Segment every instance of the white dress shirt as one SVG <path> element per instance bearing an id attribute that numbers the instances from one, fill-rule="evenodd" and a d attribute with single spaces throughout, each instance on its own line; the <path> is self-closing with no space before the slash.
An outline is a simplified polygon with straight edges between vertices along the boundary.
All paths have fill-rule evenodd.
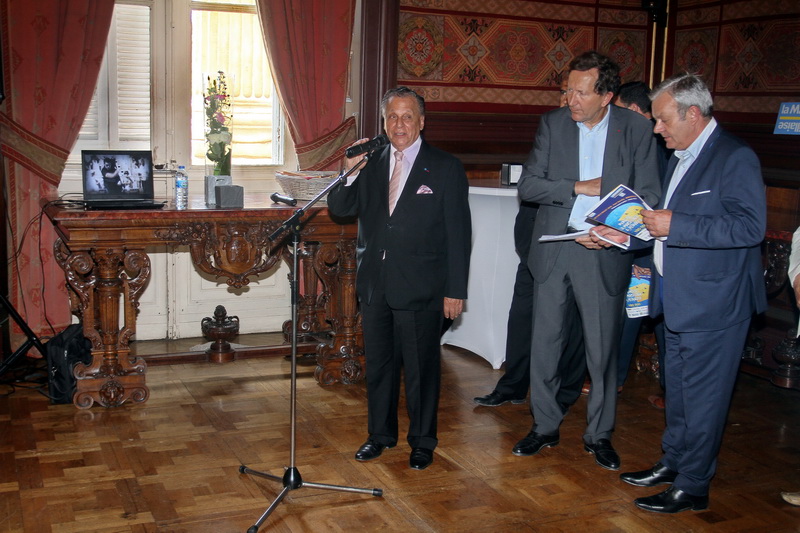
<path id="1" fill-rule="evenodd" d="M 669 204 L 674 192 L 685 175 L 694 162 L 709 138 L 717 126 L 716 120 L 712 117 L 704 129 L 686 150 L 675 150 L 674 155 L 680 159 L 674 170 L 669 182 L 667 192 L 663 204 L 663 209 L 669 209 Z M 654 264 L 659 274 L 663 275 L 663 249 L 668 237 L 657 239 L 654 246 L 653 256 Z"/>

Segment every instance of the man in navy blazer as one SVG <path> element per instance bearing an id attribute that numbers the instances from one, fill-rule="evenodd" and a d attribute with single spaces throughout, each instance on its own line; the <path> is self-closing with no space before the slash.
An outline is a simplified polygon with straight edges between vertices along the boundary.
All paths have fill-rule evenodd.
<path id="1" fill-rule="evenodd" d="M 462 165 L 457 158 L 427 144 L 420 136 L 425 117 L 424 100 L 409 88 L 400 87 L 386 92 L 381 103 L 385 131 L 391 144 L 377 151 L 365 164 L 362 157 L 347 159 L 347 167 L 362 166 L 359 172 L 331 191 L 327 204 L 332 214 L 340 216 L 358 216 L 357 271 L 356 287 L 363 321 L 368 402 L 368 439 L 354 456 L 359 461 L 372 460 L 397 443 L 399 390 L 403 369 L 409 424 L 407 440 L 412 449 L 410 467 L 421 471 L 431 464 L 437 442 L 437 414 L 441 379 L 440 340 L 443 318 L 454 319 L 461 313 L 466 296 L 471 244 L 471 220 L 468 199 L 468 182 Z"/>
<path id="2" fill-rule="evenodd" d="M 655 275 L 651 295 L 651 317 L 663 313 L 666 328 L 665 379 L 666 390 L 665 403 L 666 427 L 662 439 L 663 456 L 651 469 L 622 474 L 621 480 L 637 486 L 671 485 L 666 491 L 634 500 L 637 507 L 654 512 L 667 513 L 707 509 L 709 484 L 715 472 L 719 448 L 751 316 L 766 309 L 766 295 L 759 249 L 766 230 L 765 188 L 756 154 L 740 140 L 722 129 L 712 116 L 713 100 L 705 83 L 696 75 L 684 74 L 666 80 L 652 93 L 652 108 L 656 124 L 654 131 L 664 137 L 668 147 L 676 150 L 666 170 L 664 208 L 643 213 L 644 224 L 657 241 L 654 248 Z"/>
<path id="3" fill-rule="evenodd" d="M 656 205 L 661 197 L 656 145 L 649 121 L 638 113 L 610 105 L 620 85 L 619 67 L 610 59 L 595 52 L 586 52 L 570 62 L 567 93 L 568 106 L 545 113 L 540 121 L 533 148 L 524 166 L 518 189 L 521 200 L 539 203 L 528 261 L 534 280 L 534 311 L 531 362 L 531 406 L 535 422 L 530 432 L 511 450 L 515 455 L 528 456 L 559 443 L 559 428 L 565 413 L 556 396 L 561 382 L 558 366 L 566 342 L 568 317 L 576 305 L 582 322 L 588 372 L 592 382 L 587 405 L 587 428 L 583 435 L 584 447 L 601 467 L 613 470 L 619 469 L 620 460 L 611 443 L 616 407 L 616 362 L 625 293 L 630 281 L 633 255 L 616 248 L 610 249 L 598 246 L 588 234 L 569 241 L 539 242 L 543 234 L 559 234 L 592 228 L 584 216 L 600 198 L 622 183 L 633 189 L 650 205 Z"/>

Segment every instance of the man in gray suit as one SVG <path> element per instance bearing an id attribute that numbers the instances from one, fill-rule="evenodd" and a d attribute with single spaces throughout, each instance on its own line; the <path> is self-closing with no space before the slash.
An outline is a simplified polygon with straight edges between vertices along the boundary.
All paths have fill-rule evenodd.
<path id="1" fill-rule="evenodd" d="M 649 121 L 638 113 L 610 105 L 620 85 L 619 67 L 610 59 L 595 52 L 587 52 L 571 61 L 567 87 L 568 106 L 543 114 L 533 148 L 525 164 L 518 187 L 520 199 L 540 204 L 528 261 L 534 280 L 534 311 L 531 362 L 531 406 L 535 421 L 531 432 L 512 449 L 515 455 L 533 455 L 559 442 L 559 427 L 565 414 L 556 398 L 561 378 L 557 369 L 566 339 L 567 314 L 576 304 L 583 324 L 587 366 L 592 385 L 588 400 L 584 447 L 601 467 L 613 470 L 619 469 L 620 459 L 610 442 L 615 420 L 616 398 L 616 351 L 619 338 L 624 298 L 630 279 L 633 255 L 615 247 L 608 249 L 598 245 L 590 234 L 580 233 L 593 227 L 585 221 L 585 214 L 603 196 L 620 184 L 633 188 L 651 206 L 658 204 L 660 187 L 656 146 Z M 539 243 L 543 234 L 578 233 L 575 240 Z"/>

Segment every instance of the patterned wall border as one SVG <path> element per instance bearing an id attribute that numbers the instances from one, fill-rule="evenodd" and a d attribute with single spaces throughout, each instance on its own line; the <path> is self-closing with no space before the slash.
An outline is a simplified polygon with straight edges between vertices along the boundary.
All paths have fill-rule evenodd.
<path id="1" fill-rule="evenodd" d="M 779 108 L 781 102 L 785 101 L 785 98 L 780 96 L 715 96 L 714 101 L 714 112 L 756 113 L 771 113 L 777 115 Z"/>
<path id="2" fill-rule="evenodd" d="M 698 9 L 693 9 L 679 12 L 676 18 L 677 23 L 677 27 L 691 26 L 693 25 L 715 23 L 719 21 L 721 16 L 720 11 L 720 6 L 713 6 L 713 7 Z"/>
<path id="3" fill-rule="evenodd" d="M 722 7 L 723 11 L 722 20 L 729 21 L 740 19 L 758 17 L 775 17 L 787 15 L 796 15 L 800 14 L 800 3 L 796 0 L 749 0 L 751 1 L 729 2 L 723 2 Z"/>
<path id="4" fill-rule="evenodd" d="M 537 107 L 558 103 L 557 90 L 570 60 L 586 50 L 596 49 L 611 56 L 620 63 L 624 81 L 647 79 L 649 20 L 637 1 L 635 9 L 600 7 L 610 1 L 585 0 L 584 5 L 550 4 L 547 10 L 529 10 L 534 2 L 503 0 L 488 3 L 470 0 L 402 0 L 399 21 L 397 82 L 411 86 L 423 93 L 433 110 L 446 110 L 472 102 L 479 105 L 477 112 L 512 106 Z M 619 0 L 619 5 L 628 6 L 631 0 Z M 492 15 L 482 15 L 487 9 L 491 9 Z M 557 16 L 546 20 L 548 12 Z M 586 23 L 572 23 L 583 19 Z"/>
<path id="5" fill-rule="evenodd" d="M 587 6 L 563 4 L 552 2 L 539 2 L 526 0 L 400 0 L 401 11 L 406 11 L 410 9 L 421 10 L 434 10 L 453 13 L 457 12 L 504 17 L 514 17 L 526 19 L 549 20 L 557 20 L 571 22 L 594 23 L 595 17 L 594 8 L 595 0 L 582 0 L 585 4 L 589 4 L 590 10 Z"/>

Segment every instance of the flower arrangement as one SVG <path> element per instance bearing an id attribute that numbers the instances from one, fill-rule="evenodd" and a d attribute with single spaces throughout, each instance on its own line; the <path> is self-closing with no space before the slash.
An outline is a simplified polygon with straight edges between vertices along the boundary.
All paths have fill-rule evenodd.
<path id="1" fill-rule="evenodd" d="M 207 148 L 206 157 L 214 163 L 213 175 L 231 175 L 231 148 L 232 136 L 231 127 L 232 123 L 231 98 L 228 90 L 226 77 L 223 71 L 218 71 L 216 78 L 207 77 L 208 84 L 204 99 L 206 118 L 206 132 Z"/>

